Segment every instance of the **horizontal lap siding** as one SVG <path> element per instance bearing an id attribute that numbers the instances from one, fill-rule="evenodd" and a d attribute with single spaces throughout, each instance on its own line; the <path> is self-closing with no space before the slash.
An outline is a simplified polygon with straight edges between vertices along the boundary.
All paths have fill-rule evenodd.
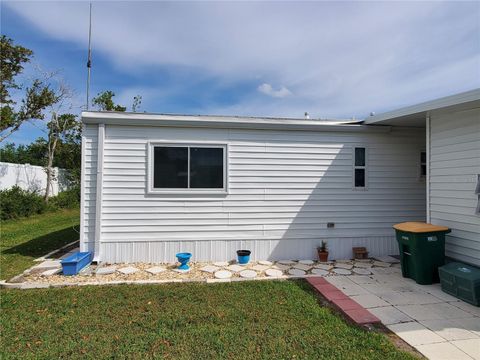
<path id="1" fill-rule="evenodd" d="M 96 125 L 85 125 L 82 134 L 83 151 L 82 162 L 83 181 L 82 188 L 82 210 L 81 239 L 81 251 L 94 251 L 95 232 L 96 182 L 97 160 L 98 128 Z"/>
<path id="2" fill-rule="evenodd" d="M 466 111 L 432 114 L 431 121 L 430 186 L 430 207 L 431 223 L 440 224 L 450 227 L 452 231 L 447 237 L 446 249 L 448 256 L 480 266 L 480 215 L 474 213 L 479 200 L 478 196 L 474 193 L 478 174 L 480 174 L 480 108 Z"/>
<path id="3" fill-rule="evenodd" d="M 260 258 L 313 257 L 320 239 L 331 239 L 331 252 L 338 257 L 350 256 L 352 244 L 368 244 L 372 253 L 396 252 L 391 224 L 404 221 L 424 219 L 425 210 L 425 183 L 418 180 L 419 154 L 424 145 L 424 131 L 395 131 L 383 134 L 359 133 L 312 132 L 170 128 L 106 126 L 102 215 L 102 253 L 112 261 L 136 261 L 143 260 L 172 261 L 176 251 L 194 249 L 196 260 L 232 258 L 236 248 L 247 246 L 258 251 L 255 256 Z M 149 140 L 182 141 L 186 142 L 207 141 L 229 144 L 228 168 L 229 194 L 225 196 L 146 195 L 147 145 Z M 369 158 L 367 191 L 352 191 L 352 149 L 354 145 L 367 146 Z M 335 229 L 327 229 L 327 222 L 335 222 Z M 94 218 L 89 218 L 89 223 L 94 226 Z"/>

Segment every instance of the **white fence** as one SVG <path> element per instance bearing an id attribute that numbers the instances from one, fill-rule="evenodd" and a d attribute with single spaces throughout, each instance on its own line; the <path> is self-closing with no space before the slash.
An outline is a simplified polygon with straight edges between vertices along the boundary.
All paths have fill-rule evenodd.
<path id="1" fill-rule="evenodd" d="M 44 167 L 27 164 L 19 164 L 0 162 L 0 190 L 5 190 L 17 185 L 23 189 L 37 192 L 44 195 L 46 187 L 47 177 Z M 59 192 L 69 189 L 69 183 L 67 177 L 67 171 L 63 169 L 54 168 L 54 178 L 51 184 L 50 194 L 54 197 Z"/>

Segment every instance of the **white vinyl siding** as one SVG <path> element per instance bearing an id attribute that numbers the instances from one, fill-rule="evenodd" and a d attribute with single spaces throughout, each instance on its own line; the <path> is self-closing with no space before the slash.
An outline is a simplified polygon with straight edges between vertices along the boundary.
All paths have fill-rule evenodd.
<path id="1" fill-rule="evenodd" d="M 206 129 L 106 125 L 104 158 L 101 243 L 101 260 L 110 262 L 159 261 L 173 261 L 177 251 L 192 251 L 196 260 L 231 260 L 237 248 L 250 248 L 255 259 L 314 258 L 316 247 L 323 238 L 329 241 L 329 246 L 333 259 L 351 257 L 351 246 L 367 246 L 372 255 L 390 254 L 398 252 L 391 225 L 404 221 L 425 219 L 425 185 L 418 181 L 418 154 L 424 146 L 424 130 L 393 130 L 389 133 L 359 132 L 332 132 Z M 229 190 L 227 195 L 148 194 L 146 188 L 148 143 L 157 141 L 195 143 L 199 140 L 228 145 L 228 176 Z M 369 192 L 352 190 L 352 176 L 353 147 L 363 143 L 368 149 Z M 95 193 L 86 191 L 85 199 L 90 202 L 95 200 Z M 327 229 L 327 222 L 334 222 L 336 227 Z M 88 217 L 89 223 L 94 224 L 93 217 Z"/>
<path id="2" fill-rule="evenodd" d="M 81 198 L 81 231 L 80 235 L 81 245 L 81 251 L 94 251 L 95 235 L 96 196 L 97 176 L 97 160 L 98 138 L 98 125 L 84 125 L 82 135 L 82 165 Z"/>
<path id="3" fill-rule="evenodd" d="M 480 266 L 480 215 L 476 211 L 478 196 L 475 192 L 477 178 L 480 173 L 480 108 L 468 110 L 452 112 L 436 112 L 431 115 L 430 184 L 430 214 L 432 223 L 444 225 L 449 227 L 453 230 L 447 237 L 446 249 L 447 255 L 453 258 Z"/>

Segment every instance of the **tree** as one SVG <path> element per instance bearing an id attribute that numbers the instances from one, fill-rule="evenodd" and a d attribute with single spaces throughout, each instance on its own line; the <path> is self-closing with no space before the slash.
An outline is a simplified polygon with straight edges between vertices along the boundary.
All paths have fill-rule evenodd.
<path id="1" fill-rule="evenodd" d="M 140 95 L 136 95 L 135 97 L 134 95 L 132 107 L 132 112 L 138 112 L 136 111 L 140 108 L 142 101 L 142 96 Z"/>
<path id="2" fill-rule="evenodd" d="M 0 38 L 0 46 L 1 50 L 0 55 L 1 80 L 0 91 L 1 114 L 0 123 L 0 142 L 3 141 L 15 131 L 17 131 L 25 121 L 44 118 L 43 110 L 58 101 L 50 87 L 42 81 L 38 79 L 33 80 L 29 87 L 18 83 L 18 77 L 23 72 L 25 64 L 29 63 L 33 55 L 31 50 L 13 43 L 13 40 L 3 35 Z M 20 107 L 16 108 L 17 102 L 12 99 L 12 91 L 22 91 L 25 87 L 25 94 L 22 98 Z"/>
<path id="3" fill-rule="evenodd" d="M 114 103 L 113 98 L 116 94 L 112 91 L 108 90 L 100 93 L 94 98 L 92 99 L 92 103 L 93 105 L 98 107 L 99 110 L 104 111 L 115 111 L 124 112 L 126 111 L 126 107 L 119 105 Z"/>

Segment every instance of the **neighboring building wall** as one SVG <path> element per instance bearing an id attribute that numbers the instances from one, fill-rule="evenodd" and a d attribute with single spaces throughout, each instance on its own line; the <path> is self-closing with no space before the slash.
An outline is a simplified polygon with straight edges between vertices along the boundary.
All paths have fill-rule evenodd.
<path id="1" fill-rule="evenodd" d="M 27 164 L 19 164 L 0 162 L 0 190 L 8 189 L 16 185 L 25 190 L 36 192 L 43 195 L 45 194 L 47 180 L 47 176 L 44 167 Z M 53 168 L 55 176 L 51 183 L 50 196 L 54 196 L 58 194 L 59 191 L 64 191 L 68 189 L 69 185 L 67 178 L 67 172 L 63 169 Z"/>
<path id="2" fill-rule="evenodd" d="M 324 238 L 328 240 L 332 258 L 351 258 L 352 246 L 365 245 L 372 255 L 399 253 L 391 226 L 396 223 L 411 220 L 425 220 L 425 182 L 419 179 L 419 161 L 425 138 L 424 130 L 393 129 L 391 133 L 355 132 L 327 132 L 248 130 L 115 126 L 107 125 L 105 135 L 100 260 L 110 262 L 153 262 L 174 261 L 177 251 L 191 251 L 195 260 L 229 260 L 235 257 L 235 250 L 242 248 L 250 249 L 254 259 L 316 258 L 316 248 Z M 229 144 L 228 162 L 229 194 L 225 196 L 146 195 L 147 145 L 149 140 L 179 141 L 197 143 L 203 140 Z M 93 248 L 95 213 L 96 130 L 88 125 L 84 135 L 85 206 L 82 249 Z M 368 159 L 368 190 L 352 190 L 352 149 L 354 145 L 367 147 Z M 335 228 L 327 230 L 327 222 L 335 222 Z"/>
<path id="3" fill-rule="evenodd" d="M 81 243 L 81 251 L 94 251 L 95 235 L 96 194 L 97 165 L 98 125 L 87 125 L 83 127 L 82 138 L 82 170 L 81 213 L 81 233 L 80 237 Z"/>
<path id="4" fill-rule="evenodd" d="M 447 236 L 446 253 L 453 258 L 474 264 L 480 265 L 480 214 L 476 213 L 479 197 L 475 192 L 480 171 L 480 108 L 454 112 L 437 111 L 431 114 L 430 131 L 431 150 L 430 155 L 430 218 L 432 223 L 448 226 L 452 229 L 451 234 Z"/>

